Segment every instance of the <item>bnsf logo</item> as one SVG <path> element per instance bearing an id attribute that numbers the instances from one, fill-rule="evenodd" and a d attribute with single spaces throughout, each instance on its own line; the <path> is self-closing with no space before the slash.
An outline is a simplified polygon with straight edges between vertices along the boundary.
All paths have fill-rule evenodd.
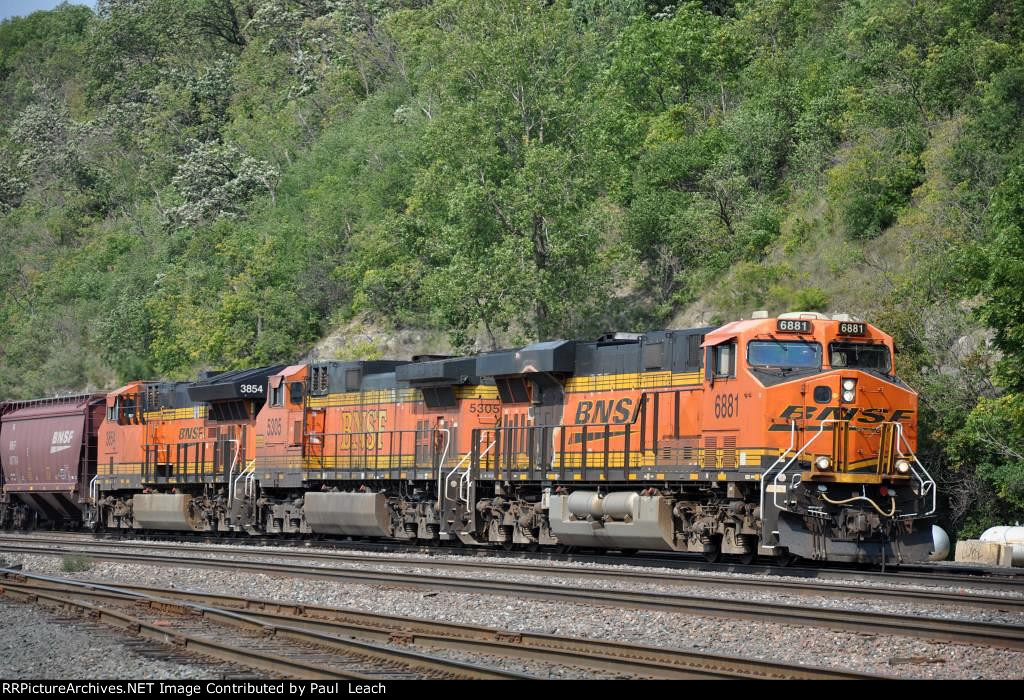
<path id="1" fill-rule="evenodd" d="M 179 440 L 201 440 L 204 436 L 204 427 L 193 427 L 191 428 L 182 428 L 179 432 Z"/>
<path id="2" fill-rule="evenodd" d="M 67 430 L 63 431 L 55 431 L 52 436 L 50 452 L 52 454 L 70 449 L 75 433 L 73 430 Z"/>
<path id="3" fill-rule="evenodd" d="M 74 430 L 68 430 L 66 431 L 57 431 L 53 433 L 52 440 L 52 445 L 56 446 L 61 445 L 70 445 L 74 437 Z"/>
<path id="4" fill-rule="evenodd" d="M 612 399 L 603 401 L 582 401 L 578 404 L 574 422 L 578 425 L 592 423 L 596 424 L 619 423 L 627 423 L 630 417 L 633 402 L 633 398 L 624 398 L 617 400 Z"/>
<path id="5" fill-rule="evenodd" d="M 889 416 L 890 410 L 886 408 L 828 407 L 822 407 L 821 413 L 817 413 L 819 407 L 792 405 L 784 410 L 780 416 L 784 421 L 797 420 L 843 420 L 866 424 L 873 424 L 885 421 L 898 422 L 911 420 L 915 411 L 903 409 L 893 410 Z"/>

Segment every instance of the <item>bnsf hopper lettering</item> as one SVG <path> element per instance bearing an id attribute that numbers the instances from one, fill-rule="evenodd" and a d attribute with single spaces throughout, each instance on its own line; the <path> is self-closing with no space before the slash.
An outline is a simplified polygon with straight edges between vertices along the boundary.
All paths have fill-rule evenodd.
<path id="1" fill-rule="evenodd" d="M 75 433 L 73 430 L 66 430 L 62 431 L 55 431 L 52 436 L 50 451 L 51 454 L 70 449 Z"/>

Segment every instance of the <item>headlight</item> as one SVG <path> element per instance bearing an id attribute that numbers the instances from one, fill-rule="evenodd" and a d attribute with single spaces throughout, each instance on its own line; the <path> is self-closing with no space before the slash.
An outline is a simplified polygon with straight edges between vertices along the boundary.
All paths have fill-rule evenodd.
<path id="1" fill-rule="evenodd" d="M 843 395 L 843 400 L 846 402 L 853 402 L 856 396 L 854 390 L 844 390 Z"/>
<path id="2" fill-rule="evenodd" d="M 842 385 L 844 390 L 851 391 L 855 389 L 856 383 L 855 379 L 844 379 Z"/>
<path id="3" fill-rule="evenodd" d="M 829 457 L 825 456 L 820 456 L 815 460 L 815 464 L 818 469 L 822 471 L 828 471 L 831 467 L 831 461 Z"/>
<path id="4" fill-rule="evenodd" d="M 910 462 L 905 459 L 900 459 L 895 462 L 895 467 L 897 471 L 901 474 L 906 474 L 910 472 L 911 466 Z"/>

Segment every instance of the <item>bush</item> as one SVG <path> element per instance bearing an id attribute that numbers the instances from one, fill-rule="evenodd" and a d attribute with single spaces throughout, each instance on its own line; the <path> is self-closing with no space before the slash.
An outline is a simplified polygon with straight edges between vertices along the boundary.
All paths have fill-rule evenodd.
<path id="1" fill-rule="evenodd" d="M 911 194 L 922 178 L 922 165 L 917 152 L 901 152 L 884 142 L 876 145 L 857 144 L 846 161 L 834 167 L 828 174 L 827 190 L 829 203 L 836 221 L 845 235 L 852 238 L 867 239 L 874 238 L 895 221 L 901 209 L 909 203 Z"/>
<path id="2" fill-rule="evenodd" d="M 63 557 L 62 564 L 62 570 L 69 573 L 82 572 L 88 571 L 92 565 L 92 561 L 90 557 L 80 554 L 68 554 Z"/>

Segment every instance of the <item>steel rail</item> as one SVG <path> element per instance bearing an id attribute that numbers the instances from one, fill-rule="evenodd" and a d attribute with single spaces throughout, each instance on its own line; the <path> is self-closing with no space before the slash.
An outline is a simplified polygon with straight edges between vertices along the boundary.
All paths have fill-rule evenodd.
<path id="1" fill-rule="evenodd" d="M 410 644 L 531 660 L 655 679 L 734 678 L 780 679 L 877 679 L 881 676 L 853 671 L 766 661 L 679 649 L 651 647 L 596 639 L 573 639 L 538 633 L 514 632 L 414 618 L 391 616 L 346 609 L 254 599 L 195 591 L 159 589 L 145 586 L 116 584 L 116 589 L 177 600 L 183 600 L 234 610 L 270 625 L 288 624 L 329 634 L 351 636 L 378 642 Z M 45 589 L 64 594 L 103 600 L 133 600 L 130 596 L 106 586 L 46 584 L 31 582 L 31 590 Z M 2 583 L 3 589 L 19 591 L 25 586 L 15 575 L 8 575 Z"/>
<path id="2" fill-rule="evenodd" d="M 371 585 L 389 585 L 445 591 L 491 594 L 613 607 L 658 610 L 694 615 L 711 616 L 823 627 L 844 631 L 938 639 L 1014 649 L 1024 649 L 1024 627 L 998 623 L 926 618 L 870 611 L 849 611 L 829 608 L 757 601 L 734 600 L 709 596 L 609 590 L 574 591 L 560 584 L 555 585 L 398 572 L 294 565 L 279 562 L 193 557 L 182 554 L 174 556 L 101 551 L 80 547 L 73 551 L 101 560 L 181 567 L 247 571 L 253 573 L 354 582 Z M 18 551 L 53 556 L 53 552 L 27 547 L 0 545 L 0 551 Z"/>
<path id="3" fill-rule="evenodd" d="M 701 556 L 687 553 L 643 552 L 629 556 L 610 554 L 561 554 L 553 552 L 507 551 L 488 547 L 472 548 L 437 547 L 399 542 L 387 543 L 352 540 L 305 540 L 262 537 L 245 538 L 225 537 L 200 533 L 184 533 L 155 535 L 143 533 L 108 533 L 98 534 L 66 533 L 47 542 L 84 541 L 100 544 L 122 543 L 176 548 L 175 540 L 191 543 L 215 544 L 243 549 L 273 548 L 277 551 L 303 551 L 308 547 L 344 549 L 378 553 L 417 554 L 433 557 L 442 554 L 488 560 L 511 561 L 561 562 L 606 566 L 628 566 L 636 568 L 667 568 L 680 571 L 764 575 L 800 581 L 813 579 L 845 581 L 851 578 L 887 584 L 909 584 L 934 587 L 983 587 L 991 590 L 1024 593 L 1024 570 L 1016 569 L 1001 570 L 970 565 L 941 566 L 924 564 L 890 565 L 884 573 L 876 570 L 842 568 L 820 563 L 815 566 L 782 566 L 759 563 L 746 565 L 734 562 L 707 563 Z M 42 541 L 37 535 L 0 535 L 0 542 Z M 330 556 L 316 552 L 313 556 Z"/>
<path id="4" fill-rule="evenodd" d="M 370 555 L 337 552 L 331 553 L 277 549 L 273 553 L 248 550 L 247 554 L 295 560 L 312 560 L 343 563 L 425 566 L 443 569 L 471 571 L 491 571 L 505 574 L 520 573 L 545 576 L 562 576 L 601 580 L 650 583 L 662 585 L 698 584 L 726 589 L 762 592 L 766 587 L 798 595 L 834 596 L 867 600 L 887 600 L 897 602 L 946 604 L 993 609 L 1007 612 L 1024 613 L 1024 585 L 1020 597 L 989 595 L 967 591 L 908 590 L 851 584 L 832 584 L 803 579 L 796 581 L 784 580 L 767 582 L 760 579 L 741 579 L 733 577 L 679 573 L 670 574 L 577 566 L 563 566 L 553 567 L 529 563 L 501 563 L 497 561 L 477 561 L 468 557 L 463 560 L 445 560 L 427 557 L 384 558 Z M 144 548 L 164 550 L 185 554 L 210 554 L 243 553 L 243 550 L 227 550 L 223 547 L 199 546 L 180 547 L 171 543 L 125 542 L 119 543 L 89 542 L 92 547 L 129 549 Z M 53 539 L 44 542 L 55 547 L 67 546 L 67 540 Z M 5 539 L 0 538 L 0 551 Z"/>
<path id="5" fill-rule="evenodd" d="M 78 581 L 0 569 L 3 579 L 0 594 L 18 601 L 39 604 L 54 610 L 74 612 L 93 621 L 104 623 L 188 651 L 278 674 L 294 675 L 303 679 L 379 680 L 398 675 L 405 676 L 415 673 L 420 677 L 435 678 L 493 680 L 531 678 L 522 674 L 432 656 L 413 651 L 391 648 L 368 642 L 326 634 L 294 624 L 284 615 L 272 619 L 183 599 L 170 599 L 163 590 L 133 591 L 120 586 Z M 140 609 L 191 617 L 256 634 L 260 639 L 271 638 L 299 645 L 304 656 L 314 655 L 309 647 L 330 651 L 335 657 L 325 664 L 274 654 L 172 630 L 165 625 L 151 623 L 116 608 L 95 606 L 78 600 L 70 600 L 69 596 L 82 596 L 120 602 Z M 382 671 L 354 670 L 335 666 L 338 662 L 350 666 L 353 661 L 386 669 Z M 232 639 L 236 642 L 247 637 L 233 634 Z"/>

